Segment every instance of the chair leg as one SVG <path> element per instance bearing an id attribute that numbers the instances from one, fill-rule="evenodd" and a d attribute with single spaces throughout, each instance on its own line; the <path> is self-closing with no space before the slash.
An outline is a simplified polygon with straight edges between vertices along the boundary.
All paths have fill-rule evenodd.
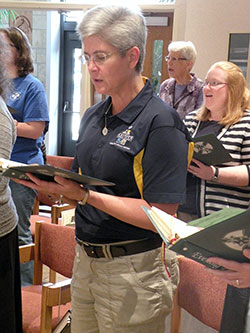
<path id="1" fill-rule="evenodd" d="M 52 331 L 52 308 L 51 306 L 47 306 L 47 288 L 48 287 L 44 286 L 42 288 L 42 300 L 41 313 L 40 332 L 41 333 L 51 333 Z"/>
<path id="2" fill-rule="evenodd" d="M 174 296 L 173 303 L 173 308 L 171 316 L 170 333 L 181 333 L 181 319 L 182 315 L 181 308 L 178 304 L 178 289 L 177 289 Z"/>
<path id="3" fill-rule="evenodd" d="M 54 283 L 56 283 L 56 272 L 51 269 L 49 271 L 49 282 Z"/>

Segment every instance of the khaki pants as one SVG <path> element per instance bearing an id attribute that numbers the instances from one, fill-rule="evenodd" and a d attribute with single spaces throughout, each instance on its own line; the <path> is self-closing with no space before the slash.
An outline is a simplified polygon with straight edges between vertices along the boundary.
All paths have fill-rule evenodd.
<path id="1" fill-rule="evenodd" d="M 112 259 L 100 258 L 97 259 L 88 257 L 82 247 L 77 244 L 76 249 L 76 254 L 73 271 L 73 275 L 71 291 L 72 299 L 72 333 L 92 333 L 96 332 L 107 333 L 160 333 L 165 332 L 165 316 L 171 312 L 173 293 L 177 285 L 179 272 L 177 259 L 175 255 L 172 251 L 166 250 L 166 262 L 172 278 L 169 278 L 161 261 L 160 248 L 134 255 L 120 257 Z"/>

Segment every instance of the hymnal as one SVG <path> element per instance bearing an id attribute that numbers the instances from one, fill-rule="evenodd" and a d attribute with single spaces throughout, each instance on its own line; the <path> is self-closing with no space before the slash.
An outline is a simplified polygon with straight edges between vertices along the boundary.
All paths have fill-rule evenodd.
<path id="1" fill-rule="evenodd" d="M 205 265 L 211 268 L 220 268 L 222 267 L 207 262 L 208 257 L 219 257 L 240 262 L 249 262 L 249 259 L 242 254 L 243 249 L 250 246 L 250 210 L 246 210 L 238 208 L 226 208 L 212 214 L 199 219 L 194 220 L 188 223 L 183 222 L 159 209 L 155 207 L 150 208 L 146 207 L 142 207 L 167 246 L 172 250 L 178 253 Z"/>
<path id="2" fill-rule="evenodd" d="M 0 171 L 1 175 L 12 178 L 17 178 L 21 179 L 30 180 L 25 173 L 31 173 L 39 179 L 49 181 L 53 181 L 55 176 L 58 176 L 72 180 L 84 185 L 103 186 L 110 186 L 115 185 L 114 183 L 92 177 L 78 174 L 74 172 L 60 168 L 49 165 L 33 165 L 35 164 L 28 165 L 0 158 Z"/>
<path id="3" fill-rule="evenodd" d="M 233 160 L 231 156 L 227 150 L 224 147 L 220 140 L 219 141 L 215 135 L 211 133 L 212 134 L 209 134 L 193 138 L 194 144 L 194 148 L 193 157 L 207 165 L 217 165 L 222 163 L 229 162 Z"/>

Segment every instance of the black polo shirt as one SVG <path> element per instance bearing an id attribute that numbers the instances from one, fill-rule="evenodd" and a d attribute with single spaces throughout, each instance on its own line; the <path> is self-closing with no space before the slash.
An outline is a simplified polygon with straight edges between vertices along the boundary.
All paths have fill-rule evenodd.
<path id="1" fill-rule="evenodd" d="M 191 139 L 183 123 L 175 110 L 166 105 L 161 99 L 154 94 L 151 84 L 148 80 L 140 92 L 123 111 L 116 115 L 108 113 L 107 120 L 108 134 L 104 137 L 102 130 L 105 124 L 104 115 L 111 102 L 110 97 L 88 109 L 85 113 L 81 122 L 78 141 L 76 147 L 76 155 L 73 168 L 76 172 L 80 167 L 82 174 L 113 182 L 117 185 L 110 187 L 90 187 L 90 189 L 101 192 L 123 197 L 142 198 L 151 203 L 182 203 L 185 198 L 185 192 L 188 144 Z M 105 243 L 155 237 L 155 233 L 123 222 L 87 204 L 83 206 L 78 205 L 76 211 L 76 236 L 81 240 L 96 243 Z"/>

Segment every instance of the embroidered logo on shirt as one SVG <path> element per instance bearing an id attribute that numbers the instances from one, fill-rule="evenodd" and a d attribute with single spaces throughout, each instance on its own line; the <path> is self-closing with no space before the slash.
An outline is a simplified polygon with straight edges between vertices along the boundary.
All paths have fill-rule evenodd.
<path id="1" fill-rule="evenodd" d="M 134 137 L 131 133 L 132 126 L 129 127 L 129 128 L 122 132 L 117 134 L 116 141 L 114 142 L 110 142 L 111 145 L 115 145 L 126 148 L 126 149 L 130 150 L 130 148 L 125 146 L 127 142 L 132 142 L 134 138 Z"/>

